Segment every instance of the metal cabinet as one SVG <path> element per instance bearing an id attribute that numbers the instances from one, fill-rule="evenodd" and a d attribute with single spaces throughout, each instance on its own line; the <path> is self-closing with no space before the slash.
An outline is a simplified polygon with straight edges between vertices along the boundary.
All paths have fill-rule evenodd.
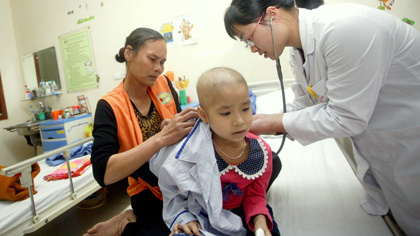
<path id="1" fill-rule="evenodd" d="M 41 135 L 41 140 L 44 153 L 55 149 L 75 142 L 81 140 L 86 137 L 85 129 L 92 121 L 92 114 L 80 114 L 66 119 L 50 120 L 40 123 L 39 127 Z"/>

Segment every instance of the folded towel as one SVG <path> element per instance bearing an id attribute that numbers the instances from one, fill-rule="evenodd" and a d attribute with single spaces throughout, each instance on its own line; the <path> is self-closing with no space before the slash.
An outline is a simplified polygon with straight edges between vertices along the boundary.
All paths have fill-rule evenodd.
<path id="1" fill-rule="evenodd" d="M 85 158 L 81 158 L 75 159 L 70 161 L 70 165 L 71 177 L 75 177 L 79 176 L 85 172 L 86 168 L 87 167 L 91 164 L 90 159 L 90 157 L 83 157 Z M 63 165 L 52 173 L 47 175 L 43 177 L 43 179 L 48 181 L 65 179 L 69 178 L 68 170 L 67 167 L 67 163 L 64 163 Z"/>
<path id="2" fill-rule="evenodd" d="M 8 177 L 1 175 L 0 176 L 0 200 L 19 201 L 29 198 L 29 189 L 25 187 L 22 187 L 20 181 L 20 176 Z M 40 166 L 36 163 L 32 165 L 32 173 L 31 171 L 32 182 L 33 184 L 33 179 L 39 174 L 40 170 Z M 32 186 L 34 193 L 34 194 L 38 192 L 34 190 L 34 185 Z M 0 170 L 6 167 L 4 166 L 0 166 Z"/>
<path id="3" fill-rule="evenodd" d="M 89 142 L 85 144 L 71 149 L 70 151 L 70 155 L 69 160 L 86 155 L 91 154 L 92 150 L 91 150 L 93 142 Z M 57 166 L 65 162 L 65 157 L 64 159 L 63 153 L 61 153 L 54 156 L 50 157 L 46 159 L 46 163 L 50 166 Z"/>

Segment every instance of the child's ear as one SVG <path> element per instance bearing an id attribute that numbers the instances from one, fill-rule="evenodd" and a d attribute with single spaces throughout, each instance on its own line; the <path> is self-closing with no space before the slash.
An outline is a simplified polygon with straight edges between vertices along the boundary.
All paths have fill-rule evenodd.
<path id="1" fill-rule="evenodd" d="M 203 122 L 207 124 L 208 122 L 207 117 L 204 110 L 202 110 L 204 109 L 200 107 L 202 106 L 198 106 L 197 109 L 199 117 Z"/>

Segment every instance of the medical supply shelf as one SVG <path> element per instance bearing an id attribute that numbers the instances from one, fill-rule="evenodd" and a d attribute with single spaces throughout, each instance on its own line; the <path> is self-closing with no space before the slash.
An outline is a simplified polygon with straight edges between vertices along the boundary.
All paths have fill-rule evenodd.
<path id="1" fill-rule="evenodd" d="M 85 128 L 92 122 L 92 114 L 80 114 L 69 118 L 65 118 L 56 120 L 49 120 L 39 123 L 39 127 L 41 135 L 41 140 L 44 153 L 58 148 L 75 142 L 84 139 L 86 136 Z"/>

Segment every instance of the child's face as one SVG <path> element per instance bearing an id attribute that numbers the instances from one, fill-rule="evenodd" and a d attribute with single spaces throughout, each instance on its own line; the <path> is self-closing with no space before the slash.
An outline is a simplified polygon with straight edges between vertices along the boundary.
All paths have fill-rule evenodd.
<path id="1" fill-rule="evenodd" d="M 213 140 L 218 139 L 225 142 L 243 142 L 243 140 L 250 128 L 252 121 L 252 113 L 251 104 L 247 87 L 243 84 L 232 86 L 222 86 L 218 92 L 217 96 L 213 97 L 204 111 L 203 109 L 199 109 L 200 118 L 206 123 L 208 123 L 213 132 Z"/>

